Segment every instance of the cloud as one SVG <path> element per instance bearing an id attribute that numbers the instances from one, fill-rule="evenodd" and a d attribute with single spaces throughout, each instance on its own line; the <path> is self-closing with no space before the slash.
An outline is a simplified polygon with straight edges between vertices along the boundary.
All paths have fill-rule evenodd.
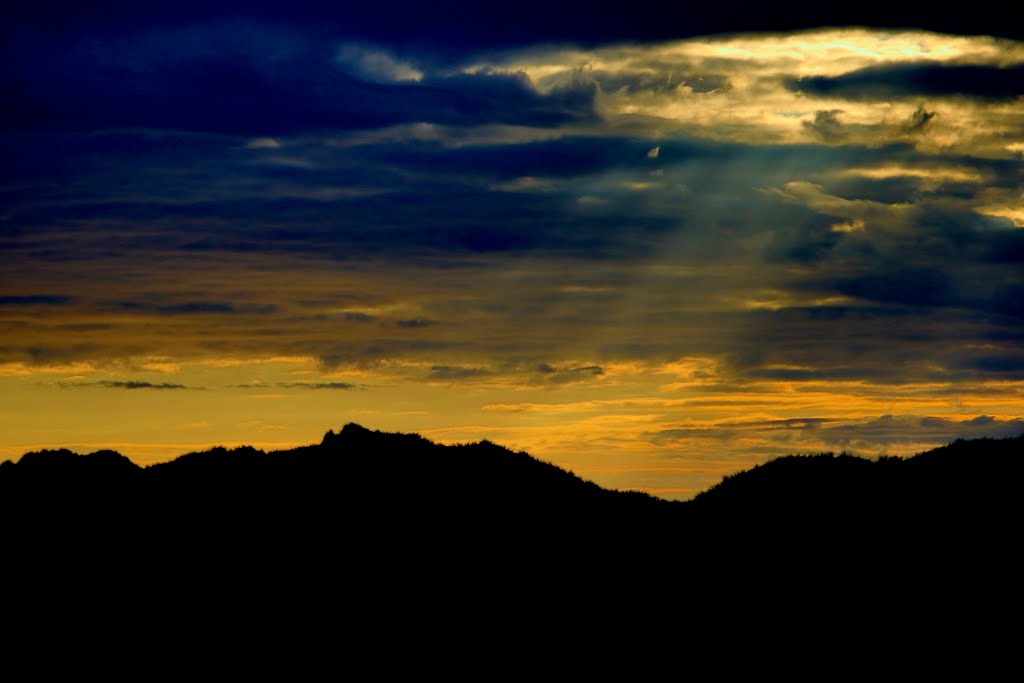
<path id="1" fill-rule="evenodd" d="M 188 387 L 180 384 L 168 383 L 153 383 L 141 381 L 102 381 L 98 384 L 112 388 L 135 389 L 184 389 Z"/>
<path id="2" fill-rule="evenodd" d="M 191 388 L 181 384 L 171 383 L 154 383 L 143 381 L 102 380 L 94 382 L 62 382 L 59 386 L 66 387 L 99 386 L 108 388 L 134 390 L 143 389 L 166 390 L 187 389 Z"/>
<path id="3" fill-rule="evenodd" d="M 489 187 L 493 190 L 504 192 L 544 192 L 553 190 L 555 186 L 552 181 L 532 176 L 523 176 L 504 182 L 494 183 Z"/>
<path id="4" fill-rule="evenodd" d="M 935 306 L 948 305 L 955 301 L 954 286 L 946 272 L 935 268 L 913 268 L 895 266 L 860 276 L 846 279 L 840 278 L 835 281 L 834 287 L 839 291 L 850 296 L 872 300 L 916 306 Z"/>
<path id="5" fill-rule="evenodd" d="M 923 128 L 939 114 L 934 111 L 929 111 L 925 109 L 924 105 L 920 105 L 913 113 L 906 125 L 908 131 L 916 131 Z"/>
<path id="6" fill-rule="evenodd" d="M 605 375 L 604 369 L 598 365 L 582 365 L 554 366 L 547 363 L 539 363 L 534 370 L 539 374 L 539 382 L 546 384 L 560 385 L 580 382 L 584 382 Z"/>
<path id="7" fill-rule="evenodd" d="M 791 418 L 776 420 L 732 423 L 732 427 L 741 428 L 782 429 L 794 429 L 798 430 L 817 429 L 824 424 L 837 421 L 835 418 L 820 418 L 809 417 L 805 418 Z"/>
<path id="8" fill-rule="evenodd" d="M 246 143 L 246 147 L 250 149 L 279 149 L 282 144 L 273 138 L 264 137 L 252 138 Z"/>
<path id="9" fill-rule="evenodd" d="M 763 426 L 755 423 L 742 424 L 730 423 L 723 423 L 700 426 L 664 429 L 644 434 L 644 438 L 652 443 L 662 446 L 677 447 L 682 444 L 692 443 L 695 438 L 700 441 L 711 440 L 717 441 L 719 448 L 725 447 L 732 441 L 761 432 L 770 432 L 778 430 L 790 430 L 797 431 L 817 429 L 819 425 L 813 422 L 805 424 L 801 421 L 792 422 L 792 426 L 786 426 L 786 420 L 765 422 Z"/>
<path id="10" fill-rule="evenodd" d="M 832 110 L 820 110 L 815 113 L 815 117 L 813 121 L 803 121 L 802 124 L 807 130 L 826 142 L 841 142 L 848 138 L 848 133 L 844 126 L 837 117 L 845 111 L 841 109 L 834 109 Z"/>
<path id="11" fill-rule="evenodd" d="M 275 388 L 294 389 L 323 390 L 353 390 L 366 388 L 366 385 L 344 382 L 279 382 L 270 384 L 259 381 L 256 381 L 245 384 L 231 384 L 225 386 L 232 389 L 259 390 L 267 390 Z"/>
<path id="12" fill-rule="evenodd" d="M 436 324 L 435 321 L 423 318 L 415 318 L 413 319 L 400 320 L 396 322 L 396 325 L 401 328 L 410 329 L 423 328 L 432 326 Z"/>
<path id="13" fill-rule="evenodd" d="M 912 58 L 938 69 L 953 68 L 965 59 L 996 69 L 1024 62 L 1024 52 L 1019 44 L 990 38 L 931 34 L 923 31 L 889 32 L 847 27 L 778 35 L 736 35 L 653 44 L 598 46 L 590 48 L 530 47 L 495 59 L 499 68 L 524 71 L 541 90 L 586 80 L 600 90 L 595 102 L 598 114 L 617 130 L 664 141 L 683 136 L 754 144 L 792 144 L 811 139 L 829 144 L 882 145 L 905 141 L 923 150 L 957 149 L 1006 154 L 1006 140 L 1014 140 L 1021 132 L 1019 121 L 999 115 L 997 101 L 953 99 L 937 93 L 876 101 L 836 96 L 809 97 L 794 85 L 815 78 L 836 78 L 865 69 L 898 66 Z M 496 65 L 484 55 L 467 68 L 475 71 Z"/>
<path id="14" fill-rule="evenodd" d="M 990 65 L 912 63 L 890 64 L 866 68 L 834 76 L 815 76 L 791 80 L 786 84 L 789 88 L 809 95 L 863 99 L 886 100 L 894 97 L 935 96 L 964 96 L 991 99 L 1017 99 L 1024 93 L 1024 64 L 1003 67 Z"/>
<path id="15" fill-rule="evenodd" d="M 477 378 L 486 376 L 492 373 L 488 371 L 480 368 L 442 365 L 436 365 L 431 368 L 427 376 L 428 379 L 442 381 L 453 381 Z"/>
<path id="16" fill-rule="evenodd" d="M 0 295 L 0 306 L 34 306 L 38 305 L 47 306 L 53 306 L 66 304 L 72 301 L 72 297 L 56 295 Z"/>
<path id="17" fill-rule="evenodd" d="M 981 214 L 1007 220 L 1014 226 L 1018 228 L 1024 228 L 1024 201 L 1019 205 L 985 205 L 976 207 L 975 211 Z"/>
<path id="18" fill-rule="evenodd" d="M 867 222 L 878 220 L 885 222 L 900 218 L 902 213 L 910 208 L 910 204 L 889 204 L 868 200 L 857 199 L 851 200 L 826 193 L 822 186 L 806 181 L 790 181 L 781 189 L 768 189 L 768 193 L 790 202 L 802 204 L 819 214 L 850 220 L 861 220 Z"/>
<path id="19" fill-rule="evenodd" d="M 965 183 L 976 184 L 984 182 L 987 178 L 987 174 L 980 169 L 966 166 L 947 166 L 939 164 L 923 164 L 919 166 L 910 166 L 899 164 L 891 164 L 883 166 L 867 167 L 853 167 L 842 169 L 839 173 L 844 176 L 869 178 L 873 180 L 886 181 L 903 178 L 909 178 L 918 179 L 926 189 L 935 189 L 946 183 Z"/>
<path id="20" fill-rule="evenodd" d="M 762 366 L 742 370 L 742 375 L 745 379 L 804 382 L 819 381 L 852 380 L 860 379 L 868 376 L 869 372 L 864 366 L 840 366 L 810 367 L 790 366 L 783 364 L 774 365 L 770 363 Z"/>
<path id="21" fill-rule="evenodd" d="M 102 30 L 140 31 L 163 25 L 192 25 L 220 21 L 226 16 L 246 15 L 262 23 L 338 34 L 350 40 L 408 49 L 409 44 L 428 47 L 440 57 L 453 53 L 457 57 L 489 49 L 500 49 L 543 42 L 584 44 L 661 41 L 691 36 L 761 31 L 794 31 L 823 26 L 861 25 L 879 27 L 898 37 L 905 29 L 923 28 L 950 33 L 1024 37 L 1014 7 L 1002 2 L 981 1 L 969 13 L 955 6 L 931 5 L 925 13 L 920 5 L 860 5 L 856 10 L 832 5 L 810 5 L 789 1 L 768 6 L 744 2 L 740 7 L 708 5 L 695 13 L 692 8 L 642 0 L 631 5 L 629 12 L 587 12 L 589 5 L 576 1 L 557 3 L 526 0 L 495 22 L 492 8 L 448 0 L 439 0 L 431 5 L 366 3 L 342 6 L 309 0 L 293 0 L 287 3 L 249 2 L 212 4 L 185 0 L 148 11 L 129 9 L 122 3 L 103 0 L 82 8 L 72 3 L 43 3 L 37 6 L 5 8 L 5 18 L 16 28 L 36 26 L 44 15 L 60 22 L 59 36 L 67 40 Z"/>
<path id="22" fill-rule="evenodd" d="M 878 146 L 900 141 L 918 140 L 918 136 L 924 133 L 930 122 L 939 116 L 939 112 L 927 110 L 924 105 L 919 105 L 916 109 L 901 118 L 888 117 L 879 121 L 867 123 L 853 123 L 843 121 L 841 117 L 848 112 L 844 109 L 819 110 L 815 112 L 814 120 L 801 120 L 804 131 L 814 139 L 829 144 L 856 144 L 870 146 Z"/>
<path id="23" fill-rule="evenodd" d="M 181 304 L 157 306 L 152 309 L 159 313 L 177 314 L 178 313 L 188 314 L 197 313 L 228 313 L 235 312 L 235 308 L 232 304 L 224 302 L 186 302 Z M 124 302 L 127 308 L 136 308 L 133 302 Z"/>
<path id="24" fill-rule="evenodd" d="M 957 439 L 1014 437 L 1024 433 L 1024 419 L 1016 418 L 1005 419 L 984 415 L 961 420 L 923 415 L 889 415 L 867 420 L 851 420 L 838 417 L 816 418 L 792 418 L 751 422 L 723 421 L 664 429 L 644 434 L 644 438 L 655 444 L 676 447 L 684 443 L 688 448 L 700 447 L 700 442 L 713 441 L 718 452 L 728 450 L 738 443 L 756 443 L 764 450 L 779 454 L 833 450 L 839 449 L 865 455 L 873 455 L 897 451 L 906 457 L 932 446 L 949 443 Z"/>
<path id="25" fill-rule="evenodd" d="M 316 390 L 348 390 L 362 388 L 360 385 L 346 382 L 290 382 L 286 383 L 279 383 L 278 386 L 285 388 L 309 389 Z"/>
<path id="26" fill-rule="evenodd" d="M 894 33 L 863 29 L 823 30 L 767 38 L 741 35 L 681 40 L 669 43 L 578 47 L 536 45 L 509 51 L 481 50 L 458 60 L 423 46 L 330 38 L 330 31 L 312 32 L 300 26 L 220 21 L 182 28 L 171 25 L 134 34 L 124 33 L 107 40 L 57 41 L 40 50 L 28 69 L 11 80 L 9 105 L 0 117 L 0 126 L 41 130 L 109 130 L 119 128 L 203 131 L 248 137 L 251 151 L 272 152 L 285 136 L 321 131 L 364 131 L 404 126 L 469 126 L 508 125 L 528 128 L 593 130 L 602 123 L 658 140 L 684 135 L 757 144 L 795 143 L 811 134 L 847 144 L 881 144 L 903 139 L 920 146 L 1003 149 L 1020 131 L 1020 125 L 984 105 L 944 100 L 939 109 L 933 100 L 944 96 L 926 87 L 916 102 L 887 101 L 884 107 L 868 106 L 843 95 L 812 98 L 826 106 L 818 106 L 786 85 L 844 78 L 874 69 L 905 69 L 907 55 L 918 55 L 922 70 L 989 69 L 995 77 L 967 71 L 964 81 L 987 83 L 1010 78 L 1008 85 L 977 87 L 978 92 L 1011 92 L 1024 54 L 1017 43 L 978 36 L 945 36 L 918 31 Z M 814 124 L 815 111 L 842 111 L 847 120 L 829 137 L 826 119 Z M 973 66 L 956 66 L 957 59 L 975 61 Z M 826 73 L 803 73 L 816 65 Z"/>
<path id="27" fill-rule="evenodd" d="M 130 300 L 117 302 L 113 304 L 117 310 L 147 312 L 158 314 L 181 315 L 202 314 L 234 314 L 238 313 L 257 314 L 269 314 L 277 310 L 275 306 L 267 304 L 247 304 L 239 306 L 229 302 L 217 301 L 191 301 L 169 304 L 161 304 L 145 301 L 135 301 Z"/>
<path id="28" fill-rule="evenodd" d="M 983 353 L 970 356 L 959 361 L 960 367 L 981 374 L 1009 379 L 1024 379 L 1024 354 L 1018 352 L 1001 354 Z"/>
<path id="29" fill-rule="evenodd" d="M 941 417 L 884 415 L 874 420 L 828 427 L 821 430 L 821 435 L 827 444 L 846 445 L 868 442 L 881 445 L 914 442 L 946 443 L 962 438 L 1006 438 L 1024 434 L 1024 418 L 1000 419 L 985 415 L 959 421 Z"/>
<path id="30" fill-rule="evenodd" d="M 645 436 L 654 443 L 661 445 L 669 445 L 693 439 L 713 439 L 723 441 L 734 438 L 735 432 L 724 428 L 710 427 L 708 428 L 694 428 L 664 429 Z"/>
<path id="31" fill-rule="evenodd" d="M 834 78 L 910 54 L 937 62 L 1015 60 L 1022 46 L 983 37 L 844 30 L 767 37 L 727 35 L 657 44 L 535 45 L 454 55 L 423 48 L 263 25 L 249 33 L 210 25 L 114 35 L 83 57 L 75 44 L 60 45 L 29 72 L 59 77 L 15 82 L 15 107 L 41 105 L 8 139 L 0 220 L 0 265 L 24 278 L 18 292 L 74 293 L 75 297 L 53 302 L 6 293 L 0 358 L 31 364 L 161 355 L 175 358 L 294 356 L 411 383 L 470 381 L 536 392 L 630 391 L 616 364 L 713 354 L 724 373 L 713 390 L 867 382 L 891 388 L 902 382 L 970 382 L 1018 376 L 1011 345 L 1021 339 L 1019 275 L 1024 239 L 1012 222 L 1019 208 L 1020 180 L 1013 144 L 1024 144 L 1020 114 L 992 98 L 948 98 L 924 94 L 890 102 L 799 95 L 786 87 L 787 78 Z M 665 393 L 712 390 L 689 380 L 666 384 Z M 339 44 L 364 48 L 338 64 Z M 421 74 L 418 81 L 403 77 L 403 64 Z M 87 86 L 95 86 L 98 102 L 85 102 Z M 75 56 L 88 68 L 72 79 Z M 30 304 L 53 308 L 29 317 Z M 188 35 L 179 55 L 168 49 Z"/>
<path id="32" fill-rule="evenodd" d="M 352 44 L 341 46 L 336 57 L 343 68 L 350 70 L 355 75 L 366 80 L 384 83 L 418 82 L 423 79 L 424 74 L 409 63 L 401 61 L 381 49 Z"/>
<path id="33" fill-rule="evenodd" d="M 280 137 L 305 131 L 360 129 L 423 121 L 466 124 L 495 123 L 546 125 L 592 118 L 593 92 L 565 87 L 541 95 L 519 74 L 491 72 L 427 75 L 382 49 L 349 44 L 336 48 L 323 35 L 286 27 L 221 22 L 189 27 L 163 27 L 136 34 L 117 34 L 107 40 L 88 39 L 50 45 L 8 84 L 9 105 L 0 116 L 0 127 L 18 129 L 98 130 L 137 128 L 211 132 L 250 137 L 250 149 L 273 150 Z"/>
<path id="34" fill-rule="evenodd" d="M 862 219 L 855 219 L 847 223 L 837 223 L 832 225 L 831 228 L 833 232 L 848 233 L 864 230 L 865 224 Z"/>

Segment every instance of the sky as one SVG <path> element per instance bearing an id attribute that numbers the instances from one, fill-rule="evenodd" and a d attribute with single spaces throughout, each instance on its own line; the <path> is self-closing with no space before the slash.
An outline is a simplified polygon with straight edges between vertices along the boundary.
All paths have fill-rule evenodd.
<path id="1" fill-rule="evenodd" d="M 282 448 L 311 443 L 349 422 L 454 443 L 486 439 L 565 467 L 601 485 L 686 500 L 730 474 L 784 454 L 843 451 L 864 456 L 909 455 L 958 439 L 1024 434 L 1024 23 L 1006 4 L 974 3 L 971 15 L 922 5 L 799 8 L 796 3 L 663 8 L 644 0 L 613 14 L 582 3 L 473 7 L 453 2 L 324 7 L 321 3 L 92 3 L 86 8 L 45 1 L 4 10 L 0 27 L 0 141 L 0 461 L 40 448 L 115 449 L 144 465 L 216 445 Z"/>

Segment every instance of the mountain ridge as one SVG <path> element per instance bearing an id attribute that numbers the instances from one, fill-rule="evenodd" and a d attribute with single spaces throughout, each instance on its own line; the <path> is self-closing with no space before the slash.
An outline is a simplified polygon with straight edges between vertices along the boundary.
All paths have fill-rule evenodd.
<path id="1" fill-rule="evenodd" d="M 784 484 L 789 495 L 795 495 L 794 481 L 816 471 L 820 477 L 814 485 L 836 484 L 837 473 L 862 485 L 903 468 L 907 471 L 959 467 L 956 477 L 966 476 L 968 468 L 975 479 L 978 467 L 1019 467 L 1018 460 L 1024 460 L 1024 435 L 1001 439 L 958 440 L 908 457 L 884 456 L 875 460 L 844 453 L 793 454 L 771 459 L 752 468 L 725 476 L 723 480 L 688 501 L 669 501 L 641 491 L 606 489 L 561 467 L 539 459 L 523 451 L 515 452 L 488 440 L 447 445 L 436 444 L 418 434 L 372 430 L 355 423 L 348 423 L 337 432 L 329 429 L 319 443 L 268 452 L 245 445 L 232 448 L 218 446 L 177 456 L 169 461 L 142 466 L 111 449 L 82 454 L 63 448 L 27 452 L 18 460 L 0 461 L 0 486 L 8 479 L 42 476 L 65 477 L 137 476 L 154 479 L 176 470 L 195 469 L 194 474 L 221 472 L 226 468 L 281 467 L 286 459 L 325 464 L 324 451 L 351 458 L 346 464 L 357 474 L 368 474 L 367 468 L 377 466 L 367 456 L 391 457 L 397 478 L 403 478 L 402 466 L 422 475 L 425 468 L 442 468 L 446 476 L 456 476 L 459 466 L 475 469 L 484 477 L 490 473 L 479 471 L 482 464 L 507 468 L 528 468 L 538 481 L 559 481 L 568 487 L 603 495 L 618 494 L 668 503 L 692 504 L 696 507 L 713 505 L 758 486 L 762 480 L 774 480 L 773 486 Z M 493 478 L 481 483 L 507 488 L 507 482 Z M 810 482 L 802 481 L 800 486 L 807 490 Z M 458 476 L 459 483 L 466 483 L 466 476 Z M 763 501 L 764 491 L 756 495 Z M 784 469 L 791 473 L 779 476 Z"/>
<path id="2" fill-rule="evenodd" d="M 382 632 L 394 628 L 393 614 L 420 624 L 427 641 L 442 639 L 430 615 L 461 614 L 476 638 L 516 629 L 505 615 L 545 614 L 553 634 L 563 625 L 598 630 L 614 622 L 619 632 L 656 615 L 687 614 L 698 631 L 707 619 L 719 632 L 736 627 L 735 613 L 770 624 L 774 615 L 820 620 L 848 628 L 843 615 L 910 614 L 921 623 L 946 618 L 948 605 L 969 615 L 1018 595 L 1016 544 L 1024 517 L 1019 489 L 1024 438 L 957 442 L 911 458 L 870 461 L 846 455 L 787 456 L 731 476 L 691 502 L 672 502 L 641 493 L 609 491 L 562 469 L 489 442 L 442 446 L 414 434 L 391 434 L 353 426 L 325 434 L 321 443 L 268 453 L 250 447 L 209 449 L 143 468 L 110 451 L 79 456 L 66 449 L 37 452 L 0 464 L 0 519 L 4 520 L 2 577 L 31 613 L 42 600 L 58 611 L 87 595 L 91 614 L 115 604 L 142 610 L 142 624 L 172 613 L 211 615 L 236 628 L 282 628 L 311 614 L 334 613 Z"/>
<path id="3" fill-rule="evenodd" d="M 569 537 L 577 544 L 646 541 L 682 535 L 691 543 L 718 548 L 724 535 L 751 548 L 771 543 L 803 548 L 812 536 L 820 546 L 837 546 L 840 541 L 899 547 L 903 527 L 914 526 L 916 538 L 953 538 L 956 543 L 974 545 L 977 539 L 1014 531 L 1024 517 L 1020 483 L 1024 477 L 1024 438 L 962 440 L 906 458 L 884 457 L 874 461 L 844 453 L 784 456 L 736 473 L 688 501 L 668 501 L 643 492 L 604 489 L 570 471 L 487 441 L 449 445 L 436 444 L 417 434 L 380 432 L 350 422 L 338 432 L 328 429 L 320 443 L 270 453 L 247 446 L 188 453 L 167 462 L 142 467 L 109 449 L 81 456 L 66 449 L 36 451 L 0 465 L 0 514 L 9 519 L 34 510 L 34 524 L 50 528 L 130 526 L 140 535 L 149 529 L 205 537 L 212 526 L 230 524 L 232 536 L 254 538 L 270 529 L 282 543 L 290 528 L 307 537 L 330 533 L 338 520 L 363 519 L 355 534 L 366 541 L 382 530 L 405 543 L 418 543 L 420 534 L 457 545 L 468 537 L 519 536 L 557 545 Z"/>

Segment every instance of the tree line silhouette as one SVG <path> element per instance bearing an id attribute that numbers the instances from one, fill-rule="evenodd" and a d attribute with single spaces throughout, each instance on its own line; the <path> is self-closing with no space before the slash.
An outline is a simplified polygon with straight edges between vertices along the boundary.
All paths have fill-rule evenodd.
<path id="1" fill-rule="evenodd" d="M 889 610 L 896 603 L 924 620 L 953 604 L 962 610 L 1019 596 L 1015 540 L 1022 520 L 1021 474 L 1024 438 L 960 441 L 908 458 L 868 460 L 841 453 L 782 457 L 733 475 L 688 502 L 670 502 L 643 493 L 606 490 L 554 465 L 488 442 L 443 446 L 413 434 L 382 433 L 350 423 L 318 444 L 282 451 L 214 448 L 143 468 L 111 450 L 81 456 L 64 449 L 40 451 L 0 464 L 0 512 L 5 523 L 2 543 L 9 594 L 76 603 L 87 596 L 90 611 L 128 604 L 151 615 L 218 614 L 236 629 L 273 620 L 276 628 L 322 608 L 359 621 L 366 633 L 394 628 L 395 613 L 430 632 L 439 613 L 507 631 L 506 615 L 557 614 L 574 625 L 621 624 L 671 608 L 696 616 L 703 627 L 733 628 L 729 614 L 784 614 L 813 618 Z"/>
<path id="2" fill-rule="evenodd" d="M 67 450 L 40 451 L 0 464 L 0 503 L 14 533 L 28 540 L 41 538 L 40 530 L 74 540 L 87 538 L 121 548 L 129 537 L 135 546 L 179 544 L 182 550 L 200 548 L 215 554 L 281 546 L 306 554 L 332 535 L 347 545 L 382 552 L 445 547 L 445 552 L 507 552 L 510 547 L 551 556 L 617 546 L 667 549 L 676 543 L 701 553 L 703 548 L 742 554 L 759 548 L 796 553 L 884 549 L 889 553 L 902 553 L 908 544 L 976 545 L 1021 519 L 1020 479 L 1024 438 L 961 441 L 909 458 L 866 459 L 842 453 L 781 457 L 729 477 L 689 502 L 669 502 L 643 493 L 606 490 L 559 467 L 488 442 L 443 446 L 413 434 L 384 433 L 348 423 L 338 434 L 329 430 L 320 444 L 269 453 L 246 447 L 191 453 L 145 468 L 110 450 L 80 456 Z"/>

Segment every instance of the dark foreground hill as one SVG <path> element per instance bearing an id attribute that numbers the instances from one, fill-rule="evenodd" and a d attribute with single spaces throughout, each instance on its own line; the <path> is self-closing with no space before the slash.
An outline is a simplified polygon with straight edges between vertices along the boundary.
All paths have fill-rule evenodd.
<path id="1" fill-rule="evenodd" d="M 1018 533 L 1024 505 L 1019 489 L 1024 465 L 1024 439 L 960 441 L 907 459 L 889 458 L 873 461 L 847 455 L 788 456 L 734 475 L 687 503 L 665 501 L 642 493 L 606 490 L 563 469 L 490 443 L 441 446 L 416 435 L 380 433 L 350 423 L 338 433 L 328 432 L 320 444 L 268 453 L 245 447 L 186 454 L 170 462 L 142 468 L 111 450 L 80 456 L 65 450 L 34 452 L 0 466 L 0 513 L 26 541 L 48 537 L 89 538 L 114 548 L 176 547 L 183 555 L 201 549 L 213 554 L 287 547 L 301 556 L 331 546 L 378 553 L 485 553 L 543 554 L 548 558 L 635 548 L 631 562 L 715 553 L 738 557 L 762 551 L 791 556 L 837 552 L 902 554 L 908 545 L 941 546 L 975 552 L 991 538 Z"/>
<path id="2" fill-rule="evenodd" d="M 785 666 L 856 665 L 852 636 L 870 629 L 902 643 L 925 632 L 929 646 L 963 639 L 964 624 L 993 624 L 991 612 L 1011 610 L 1022 602 L 1017 553 L 1021 533 L 1024 439 L 962 441 L 904 460 L 825 455 L 782 458 L 732 476 L 690 502 L 668 502 L 641 493 L 608 491 L 550 464 L 490 443 L 441 447 L 415 435 L 380 433 L 351 424 L 314 445 L 278 452 L 218 448 L 142 469 L 114 451 L 77 455 L 65 450 L 36 452 L 0 465 L 1 574 L 6 621 L 25 634 L 65 629 L 63 643 L 96 633 L 98 619 L 115 620 L 137 647 L 158 637 L 185 644 L 145 666 L 205 656 L 248 662 L 257 674 L 282 651 L 278 674 L 294 676 L 307 663 L 337 667 L 337 657 L 442 669 L 471 651 L 491 665 L 512 666 L 545 651 L 565 659 L 585 650 L 594 664 L 630 643 L 630 653 L 660 640 L 663 653 L 700 657 L 709 643 L 720 651 L 737 642 L 770 641 L 783 633 L 802 633 L 797 654 L 791 641 L 774 653 Z M 987 630 L 986 642 L 999 643 L 999 634 Z"/>
<path id="3" fill-rule="evenodd" d="M 1001 525 L 1004 519 L 1008 522 L 1024 509 L 1021 485 L 1024 472 L 1024 436 L 1014 438 L 962 440 L 907 458 L 889 457 L 873 460 L 847 455 L 825 454 L 781 457 L 729 477 L 694 499 L 691 506 L 707 517 L 756 515 L 778 522 L 798 523 L 813 509 L 834 518 L 866 521 L 929 520 L 929 524 L 950 523 L 990 517 L 989 524 Z"/>
<path id="4" fill-rule="evenodd" d="M 576 534 L 598 524 L 614 523 L 619 517 L 650 516 L 668 511 L 673 505 L 643 493 L 609 491 L 555 466 L 487 442 L 442 447 L 416 435 L 373 432 L 351 423 L 338 433 L 327 432 L 321 444 L 268 453 L 247 447 L 229 450 L 218 448 L 143 468 L 111 450 L 80 456 L 66 450 L 27 453 L 18 463 L 0 464 L 0 500 L 6 512 L 31 524 L 74 525 L 92 524 L 168 530 L 187 527 L 192 534 L 208 534 L 211 526 L 232 525 L 232 534 L 269 533 L 305 534 L 309 530 L 345 529 L 352 534 L 414 536 L 422 533 L 439 538 L 478 533 L 483 541 L 492 524 L 504 533 L 518 532 Z"/>
<path id="5" fill-rule="evenodd" d="M 412 434 L 386 434 L 350 424 L 338 433 L 328 432 L 320 444 L 269 453 L 246 447 L 186 454 L 170 462 L 141 468 L 117 453 L 106 451 L 80 456 L 65 450 L 34 452 L 0 466 L 0 514 L 8 523 L 7 541 L 29 549 L 28 556 L 57 556 L 57 563 L 126 556 L 158 565 L 255 567 L 268 571 L 316 573 L 333 569 L 368 579 L 400 572 L 413 576 L 438 575 L 441 567 L 481 565 L 503 570 L 613 554 L 633 559 L 648 553 L 639 545 L 659 527 L 674 527 L 680 506 L 641 493 L 609 491 L 557 467 L 488 442 L 444 447 Z"/>

